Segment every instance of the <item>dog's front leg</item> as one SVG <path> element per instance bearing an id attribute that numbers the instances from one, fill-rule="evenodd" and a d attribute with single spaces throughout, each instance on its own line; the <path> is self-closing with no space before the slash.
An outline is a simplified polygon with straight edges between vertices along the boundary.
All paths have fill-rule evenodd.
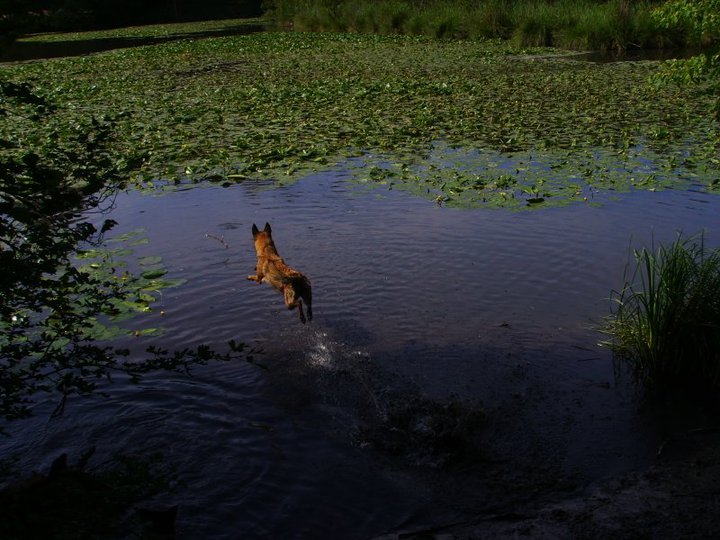
<path id="1" fill-rule="evenodd" d="M 251 275 L 247 276 L 247 280 L 255 281 L 258 283 L 262 283 L 263 275 L 256 267 L 256 275 Z"/>

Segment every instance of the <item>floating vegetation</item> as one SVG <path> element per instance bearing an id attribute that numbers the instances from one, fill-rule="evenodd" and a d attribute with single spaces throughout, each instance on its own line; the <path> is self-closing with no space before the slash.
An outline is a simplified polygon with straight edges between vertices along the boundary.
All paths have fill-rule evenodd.
<path id="1" fill-rule="evenodd" d="M 107 245 L 122 243 L 122 247 L 81 249 L 76 254 L 80 271 L 91 279 L 93 283 L 106 282 L 116 282 L 123 294 L 109 300 L 108 306 L 99 316 L 86 318 L 86 339 L 99 340 L 108 340 L 123 336 L 157 336 L 163 333 L 163 328 L 127 328 L 118 324 L 133 318 L 139 313 L 148 313 L 156 307 L 165 289 L 182 285 L 186 280 L 178 278 L 167 278 L 168 269 L 162 264 L 162 258 L 154 256 L 144 257 L 138 260 L 139 270 L 131 272 L 127 268 L 127 260 L 133 254 L 131 246 L 148 242 L 140 230 L 106 240 Z"/>
<path id="2" fill-rule="evenodd" d="M 423 37 L 338 34 L 263 33 L 125 49 L 87 57 L 0 66 L 0 79 L 30 84 L 37 93 L 57 105 L 57 111 L 46 123 L 22 114 L 0 120 L 0 138 L 9 142 L 0 152 L 21 152 L 13 143 L 22 133 L 50 153 L 56 139 L 68 136 L 83 116 L 92 115 L 114 123 L 117 135 L 112 152 L 117 164 L 137 186 L 149 188 L 210 180 L 228 184 L 262 178 L 288 182 L 319 169 L 356 166 L 356 158 L 366 165 L 359 180 L 400 185 L 455 206 L 525 206 L 529 200 L 544 206 L 583 200 L 596 190 L 656 189 L 694 184 L 717 190 L 719 136 L 708 114 L 711 97 L 670 86 L 658 88 L 648 82 L 657 65 L 650 62 L 594 64 L 573 61 L 549 49 L 520 49 L 501 41 L 439 41 Z"/>
<path id="3" fill-rule="evenodd" d="M 442 205 L 467 208 L 485 206 L 516 209 L 541 205 L 563 205 L 577 200 L 589 203 L 598 202 L 600 193 L 615 192 L 626 192 L 632 189 L 659 190 L 685 184 L 712 184 L 716 174 L 710 170 L 700 171 L 685 167 L 641 146 L 626 149 L 621 152 L 604 149 L 501 152 L 476 150 L 465 147 L 453 147 L 443 142 L 434 144 L 429 152 L 412 160 L 392 161 L 392 156 L 368 156 L 358 161 L 354 176 L 358 182 L 384 185 L 391 189 L 401 189 L 431 198 Z"/>

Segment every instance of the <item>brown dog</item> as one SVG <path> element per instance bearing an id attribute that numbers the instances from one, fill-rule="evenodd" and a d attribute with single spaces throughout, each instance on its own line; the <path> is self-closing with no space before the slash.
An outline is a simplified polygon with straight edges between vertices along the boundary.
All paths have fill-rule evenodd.
<path id="1" fill-rule="evenodd" d="M 306 301 L 308 319 L 312 321 L 312 299 L 311 284 L 307 277 L 293 268 L 289 267 L 279 255 L 272 239 L 270 223 L 266 223 L 264 228 L 261 232 L 253 223 L 252 232 L 257 256 L 256 275 L 247 276 L 247 279 L 260 283 L 267 282 L 283 294 L 285 304 L 289 310 L 298 307 L 301 323 L 306 322 L 301 299 Z"/>

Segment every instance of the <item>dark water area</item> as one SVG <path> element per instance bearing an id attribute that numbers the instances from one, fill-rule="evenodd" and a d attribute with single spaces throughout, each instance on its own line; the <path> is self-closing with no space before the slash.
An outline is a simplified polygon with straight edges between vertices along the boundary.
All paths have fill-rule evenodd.
<path id="1" fill-rule="evenodd" d="M 165 36 L 147 37 L 102 38 L 98 39 L 58 41 L 15 41 L 5 46 L 0 48 L 0 62 L 15 62 L 64 57 L 73 57 L 119 49 L 153 45 L 188 39 L 198 39 L 242 35 L 264 31 L 264 25 L 244 25 L 234 28 L 224 28 L 220 30 L 182 34 L 174 34 Z"/>
<path id="2" fill-rule="evenodd" d="M 572 59 L 598 63 L 652 61 L 663 61 L 677 59 L 686 59 L 702 53 L 702 49 L 696 48 L 668 49 L 638 49 L 630 48 L 622 51 L 592 51 L 580 53 L 571 56 Z"/>
<path id="3" fill-rule="evenodd" d="M 677 59 L 687 59 L 704 52 L 699 48 L 642 49 L 638 48 L 630 48 L 621 51 L 607 50 L 568 52 L 557 54 L 522 56 L 521 58 L 541 60 L 550 60 L 555 61 L 562 58 L 572 61 L 600 63 L 631 62 L 654 61 L 663 61 Z"/>
<path id="4" fill-rule="evenodd" d="M 123 344 L 138 352 L 150 342 L 172 349 L 206 343 L 219 348 L 232 338 L 264 349 L 258 359 L 268 370 L 241 361 L 198 368 L 191 377 L 161 372 L 135 387 L 117 380 L 105 398 L 72 401 L 63 417 L 47 420 L 53 403 L 39 404 L 37 416 L 14 426 L 12 437 L 0 441 L 3 455 L 18 455 L 18 467 L 37 467 L 64 452 L 76 457 L 93 444 L 101 455 L 121 448 L 141 452 L 162 451 L 180 480 L 165 502 L 179 505 L 178 538 L 374 538 L 393 531 L 416 529 L 480 514 L 510 512 L 538 498 L 553 497 L 557 490 L 580 490 L 610 476 L 650 462 L 671 427 L 643 411 L 627 378 L 618 377 L 610 353 L 596 344 L 601 337 L 592 327 L 610 312 L 609 292 L 621 286 L 629 248 L 673 240 L 678 232 L 704 232 L 707 245 L 720 246 L 720 198 L 697 191 L 631 192 L 605 198 L 599 206 L 584 205 L 522 212 L 448 209 L 409 194 L 353 184 L 348 173 L 334 170 L 285 186 L 255 181 L 228 187 L 198 187 L 161 194 L 122 193 L 109 216 L 119 222 L 116 234 L 138 232 L 134 241 L 118 244 L 133 250 L 127 261 L 133 269 L 135 257 L 161 256 L 171 278 L 186 278 L 186 284 L 164 291 L 154 311 L 131 321 L 134 326 L 166 328 L 163 337 L 129 339 Z M 488 414 L 476 463 L 460 469 L 438 467 L 419 453 L 387 455 L 357 434 L 364 423 L 381 422 L 402 402 L 447 403 L 454 400 L 479 406 Z M 306 326 L 284 308 L 281 296 L 267 286 L 245 280 L 256 267 L 250 227 L 270 222 L 280 255 L 312 280 L 315 319 Z"/>

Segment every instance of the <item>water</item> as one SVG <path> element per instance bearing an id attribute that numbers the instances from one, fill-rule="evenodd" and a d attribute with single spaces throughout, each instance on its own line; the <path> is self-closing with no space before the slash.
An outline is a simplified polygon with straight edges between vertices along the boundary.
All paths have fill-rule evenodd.
<path id="1" fill-rule="evenodd" d="M 185 39 L 202 39 L 207 38 L 240 35 L 263 31 L 263 25 L 243 25 L 241 26 L 201 32 L 190 32 L 186 34 L 174 34 L 165 36 L 135 37 L 115 37 L 79 40 L 57 41 L 26 41 L 18 40 L 14 41 L 0 50 L 0 62 L 15 62 L 64 57 L 74 57 L 113 50 L 160 44 Z"/>
<path id="2" fill-rule="evenodd" d="M 127 344 L 139 353 L 149 343 L 176 348 L 206 343 L 220 348 L 231 338 L 265 349 L 258 359 L 268 370 L 241 361 L 196 369 L 193 377 L 165 373 L 152 375 L 140 387 L 117 382 L 103 399 L 73 400 L 63 417 L 47 420 L 52 403 L 41 405 L 35 418 L 18 425 L 11 439 L 2 441 L 4 455 L 19 454 L 19 469 L 46 466 L 63 450 L 75 458 L 91 445 L 98 447 L 97 461 L 117 450 L 145 453 L 161 450 L 180 482 L 166 500 L 179 505 L 178 538 L 372 538 L 386 532 L 450 522 L 471 513 L 506 511 L 533 497 L 553 495 L 537 489 L 550 474 L 578 489 L 651 460 L 665 434 L 640 411 L 631 387 L 615 376 L 611 355 L 595 345 L 600 337 L 591 327 L 610 310 L 609 291 L 620 288 L 630 246 L 673 240 L 679 229 L 691 234 L 704 229 L 707 244 L 717 247 L 719 198 L 691 190 L 622 194 L 598 207 L 583 205 L 515 213 L 499 210 L 452 210 L 402 192 L 360 187 L 336 170 L 314 176 L 284 187 L 254 181 L 228 188 L 200 187 L 160 195 L 120 193 L 110 216 L 119 222 L 116 235 L 138 230 L 149 242 L 132 246 L 135 256 L 161 256 L 170 276 L 188 280 L 183 286 L 165 290 L 155 311 L 132 321 L 140 327 L 165 326 L 162 338 L 135 338 Z M 457 472 L 427 464 L 430 456 L 414 453 L 391 456 L 375 451 L 358 433 L 363 425 L 383 422 L 403 400 L 440 404 L 453 400 L 483 407 L 489 419 L 482 431 L 482 466 Z M 280 255 L 312 280 L 314 321 L 304 327 L 272 288 L 245 280 L 256 264 L 250 228 L 270 221 Z"/>
<path id="3" fill-rule="evenodd" d="M 623 51 L 594 51 L 579 53 L 572 57 L 576 59 L 600 63 L 615 62 L 662 61 L 680 59 L 686 59 L 703 53 L 702 49 L 694 48 L 684 48 L 680 49 L 630 49 Z"/>
<path id="4" fill-rule="evenodd" d="M 564 53 L 562 56 L 570 60 L 600 63 L 625 62 L 636 62 L 649 61 L 653 62 L 680 59 L 686 59 L 703 53 L 702 49 L 687 47 L 688 48 L 654 49 L 645 49 L 641 48 L 618 51 L 614 50 L 605 50 L 570 52 Z M 558 59 L 559 55 L 535 55 L 525 58 L 544 59 Z"/>

